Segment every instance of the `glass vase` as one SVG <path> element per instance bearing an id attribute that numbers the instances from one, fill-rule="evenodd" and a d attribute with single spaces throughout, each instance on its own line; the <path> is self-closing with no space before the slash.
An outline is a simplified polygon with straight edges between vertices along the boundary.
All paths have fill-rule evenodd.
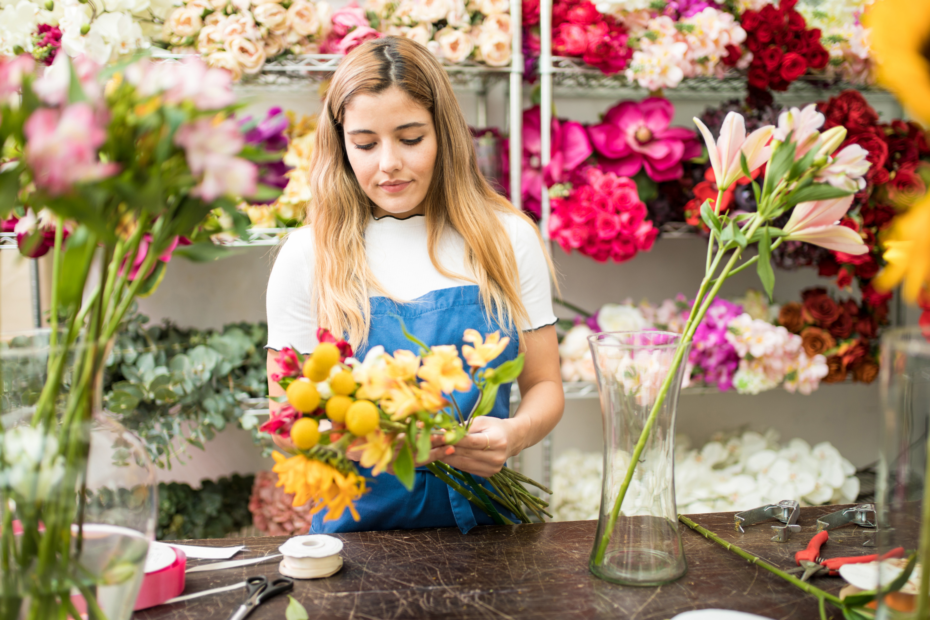
<path id="1" fill-rule="evenodd" d="M 101 408 L 102 371 L 109 347 L 96 352 L 79 345 L 65 351 L 50 345 L 50 332 L 39 331 L 0 340 L 0 558 L 0 619 L 103 618 L 107 620 L 129 620 L 142 581 L 149 542 L 154 539 L 156 506 L 154 469 L 141 442 Z M 51 412 L 46 425 L 41 422 L 43 410 Z M 54 381 L 61 389 L 50 392 L 47 387 Z"/>
<path id="2" fill-rule="evenodd" d="M 877 499 L 878 552 L 883 555 L 900 546 L 909 551 L 920 548 L 920 555 L 926 554 L 930 538 L 930 502 L 925 501 L 930 468 L 928 457 L 928 427 L 930 423 L 930 332 L 914 327 L 886 331 L 881 342 L 880 387 L 882 410 L 880 454 L 876 486 Z M 917 609 L 921 584 L 915 578 L 898 593 L 881 598 L 878 605 L 878 619 L 930 618 L 930 608 Z M 878 582 L 887 587 L 901 571 L 893 565 L 900 562 L 893 560 L 878 573 Z M 928 592 L 926 580 L 921 587 Z M 923 572 L 930 580 L 930 572 Z"/>
<path id="3" fill-rule="evenodd" d="M 595 541 L 589 566 L 592 573 L 603 580 L 626 585 L 659 585 L 680 578 L 687 570 L 677 519 L 674 482 L 674 432 L 678 399 L 689 346 L 681 344 L 681 335 L 669 332 L 645 331 L 597 333 L 589 338 L 597 378 L 604 428 L 604 471 L 601 504 Z M 624 487 L 631 461 L 639 446 L 641 451 L 628 486 Z M 641 441 L 648 423 L 648 435 Z"/>

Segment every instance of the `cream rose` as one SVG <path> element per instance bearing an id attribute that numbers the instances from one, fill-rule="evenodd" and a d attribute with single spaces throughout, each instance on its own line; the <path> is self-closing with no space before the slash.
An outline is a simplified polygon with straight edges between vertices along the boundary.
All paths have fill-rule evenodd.
<path id="1" fill-rule="evenodd" d="M 204 20 L 204 26 L 216 26 L 218 30 L 222 30 L 221 26 L 226 20 L 225 16 L 218 12 L 214 12 L 207 16 Z"/>
<path id="2" fill-rule="evenodd" d="M 410 15 L 416 22 L 436 22 L 443 19 L 446 19 L 450 11 L 453 7 L 450 0 L 421 0 L 412 5 Z"/>
<path id="3" fill-rule="evenodd" d="M 502 67 L 507 65 L 511 62 L 512 47 L 512 43 L 510 35 L 499 31 L 483 32 L 479 43 L 478 51 L 481 61 L 490 66 L 497 67 Z"/>
<path id="4" fill-rule="evenodd" d="M 255 39 L 259 38 L 257 29 L 251 17 L 244 15 L 229 16 L 223 23 L 221 27 L 221 38 L 226 41 L 229 41 L 236 38 L 242 38 Z"/>
<path id="5" fill-rule="evenodd" d="M 605 304 L 599 311 L 597 315 L 597 322 L 601 329 L 605 331 L 636 331 L 651 327 L 639 309 L 631 306 L 615 304 Z"/>
<path id="6" fill-rule="evenodd" d="M 197 50 L 200 54 L 205 56 L 221 48 L 223 43 L 220 37 L 220 33 L 219 28 L 215 25 L 205 25 L 201 30 L 198 36 L 197 43 Z"/>
<path id="7" fill-rule="evenodd" d="M 223 11 L 226 7 L 228 3 L 228 0 L 208 0 L 213 10 L 218 11 Z"/>
<path id="8" fill-rule="evenodd" d="M 479 11 L 485 15 L 490 15 L 498 13 L 509 13 L 509 0 L 477 0 L 477 6 Z"/>
<path id="9" fill-rule="evenodd" d="M 426 23 L 422 23 L 414 27 L 402 27 L 400 30 L 400 36 L 410 39 L 422 45 L 426 46 L 432 38 L 432 27 Z"/>
<path id="10" fill-rule="evenodd" d="M 271 59 L 277 56 L 283 52 L 286 46 L 286 41 L 282 35 L 273 33 L 264 38 L 262 43 L 264 48 L 266 59 Z"/>
<path id="11" fill-rule="evenodd" d="M 253 6 L 256 6 L 268 4 L 279 4 L 283 1 L 281 0 L 251 0 Z"/>
<path id="12" fill-rule="evenodd" d="M 510 36 L 511 32 L 511 19 L 509 14 L 501 13 L 487 15 L 481 23 L 480 29 L 481 27 L 482 34 L 496 31 L 501 32 Z"/>
<path id="13" fill-rule="evenodd" d="M 467 32 L 447 27 L 436 33 L 435 40 L 439 45 L 441 58 L 452 64 L 459 63 L 467 59 L 474 49 L 474 42 Z"/>
<path id="14" fill-rule="evenodd" d="M 233 81 L 239 81 L 242 76 L 242 68 L 234 56 L 229 52 L 216 52 L 207 56 L 206 60 L 209 65 L 214 67 L 228 70 L 232 75 Z"/>
<path id="15" fill-rule="evenodd" d="M 196 36 L 203 26 L 203 22 L 201 18 L 201 12 L 197 10 L 184 7 L 176 8 L 171 14 L 168 19 L 167 26 L 170 32 L 179 37 L 183 38 Z"/>
<path id="16" fill-rule="evenodd" d="M 450 8 L 446 16 L 448 25 L 459 29 L 468 29 L 471 24 L 471 17 L 463 0 L 450 0 Z"/>
<path id="17" fill-rule="evenodd" d="M 287 21 L 287 10 L 279 4 L 273 3 L 267 3 L 256 6 L 253 11 L 253 15 L 258 23 L 266 27 L 273 33 L 278 34 L 282 34 L 287 31 L 288 26 Z"/>
<path id="18" fill-rule="evenodd" d="M 230 40 L 226 44 L 229 51 L 242 68 L 243 72 L 247 74 L 257 74 L 261 69 L 266 59 L 264 48 L 252 40 L 242 37 L 237 37 Z"/>
<path id="19" fill-rule="evenodd" d="M 212 6 L 208 0 L 192 0 L 186 3 L 185 8 L 192 10 L 198 13 L 198 15 L 202 16 L 204 12 L 213 10 Z"/>
<path id="20" fill-rule="evenodd" d="M 313 36 L 318 34 L 321 29 L 321 24 L 316 9 L 313 4 L 304 0 L 296 0 L 287 11 L 287 26 L 302 36 Z"/>

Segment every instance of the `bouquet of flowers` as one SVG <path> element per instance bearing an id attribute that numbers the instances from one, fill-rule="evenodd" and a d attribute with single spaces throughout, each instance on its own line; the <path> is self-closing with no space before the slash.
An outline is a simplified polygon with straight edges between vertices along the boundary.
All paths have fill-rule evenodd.
<path id="1" fill-rule="evenodd" d="M 112 341 L 135 298 L 153 292 L 163 277 L 169 256 L 183 238 L 197 239 L 214 209 L 220 209 L 243 231 L 246 219 L 234 209 L 238 197 L 257 192 L 257 171 L 233 113 L 234 98 L 229 72 L 209 68 L 197 57 L 178 64 L 141 59 L 107 71 L 86 57 L 74 60 L 61 53 L 49 68 L 40 71 L 31 55 L 0 61 L 0 142 L 20 158 L 7 162 L 0 173 L 0 218 L 26 217 L 25 204 L 40 222 L 53 222 L 50 341 L 44 384 L 34 393 L 4 377 L 0 403 L 25 402 L 20 418 L 4 416 L 0 493 L 4 523 L 0 537 L 3 558 L 2 616 L 20 617 L 20 606 L 32 617 L 78 617 L 70 596 L 78 588 L 94 617 L 102 617 L 96 598 L 97 585 L 139 584 L 145 552 L 128 557 L 126 549 L 110 550 L 109 564 L 96 573 L 81 552 L 92 544 L 81 528 L 92 498 L 86 475 L 90 445 L 89 425 L 99 411 L 101 379 Z M 13 481 L 44 479 L 44 485 L 25 489 Z M 29 453 L 9 449 L 28 437 Z M 140 486 L 138 502 L 151 501 Z M 164 376 L 151 379 L 155 393 Z M 40 454 L 38 461 L 17 457 Z"/>
<path id="2" fill-rule="evenodd" d="M 237 81 L 245 75 L 253 75 L 260 72 L 265 62 L 285 53 L 296 54 L 319 53 L 321 44 L 330 32 L 332 9 L 324 0 L 296 0 L 287 6 L 276 2 L 253 3 L 249 0 L 184 0 L 167 16 L 161 35 L 162 41 L 175 53 L 200 53 L 210 66 L 227 69 Z"/>
<path id="3" fill-rule="evenodd" d="M 414 0 L 401 0 L 397 2 L 387 2 L 376 0 L 366 4 L 367 14 L 376 28 L 386 35 L 399 36 L 411 39 L 425 46 L 445 64 L 458 64 L 470 59 L 494 67 L 502 67 L 510 64 L 512 49 L 511 21 L 509 11 L 509 0 L 444 0 L 425 2 Z"/>
<path id="4" fill-rule="evenodd" d="M 466 435 L 474 420 L 491 412 L 500 386 L 516 379 L 523 367 L 523 355 L 492 368 L 488 367 L 507 347 L 510 339 L 495 332 L 484 337 L 475 330 L 467 330 L 463 339 L 471 345 L 428 347 L 401 327 L 407 337 L 420 348 L 418 353 L 401 349 L 390 356 L 379 346 L 373 347 L 361 362 L 352 357 L 352 348 L 322 329 L 318 330 L 319 345 L 306 358 L 290 348 L 283 349 L 276 360 L 283 373 L 272 377 L 285 391 L 281 408 L 260 430 L 290 438 L 299 452 L 290 458 L 274 452 L 278 485 L 294 495 L 295 507 L 311 502 L 311 515 L 326 510 L 325 520 L 338 519 L 347 508 L 356 520 L 360 519 L 354 503 L 366 492 L 366 483 L 348 452 L 360 451 L 360 465 L 371 468 L 375 477 L 389 470 L 409 489 L 413 488 L 416 463 L 426 460 L 436 440 L 447 445 L 447 454 L 454 453 L 456 443 Z M 505 467 L 487 480 L 491 488 L 486 488 L 471 475 L 437 461 L 427 465 L 430 471 L 502 525 L 512 523 L 496 506 L 502 507 L 526 523 L 532 515 L 541 521 L 549 504 L 524 489 L 523 482 L 549 493 L 543 486 Z M 481 393 L 472 412 L 460 411 L 453 392 L 470 390 L 474 383 Z M 328 430 L 320 430 L 323 417 L 333 424 Z"/>

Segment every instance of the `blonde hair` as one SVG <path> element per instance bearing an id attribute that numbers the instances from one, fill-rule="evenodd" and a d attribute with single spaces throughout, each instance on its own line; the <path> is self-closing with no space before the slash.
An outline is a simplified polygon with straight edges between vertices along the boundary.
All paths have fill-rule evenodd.
<path id="1" fill-rule="evenodd" d="M 306 221 L 313 228 L 315 244 L 314 272 L 319 324 L 335 334 L 346 334 L 354 348 L 366 342 L 370 323 L 369 291 L 388 295 L 375 278 L 367 262 L 364 237 L 371 215 L 372 203 L 358 183 L 348 159 L 342 128 L 346 107 L 357 94 L 377 94 L 396 86 L 432 113 L 438 144 L 434 173 L 424 201 L 430 261 L 442 275 L 474 282 L 480 288 L 480 296 L 489 320 L 492 309 L 500 325 L 524 329 L 528 324 L 528 315 L 521 298 L 519 274 L 512 244 L 497 214 L 515 214 L 533 226 L 530 219 L 492 189 L 479 170 L 471 134 L 444 69 L 426 48 L 405 38 L 387 37 L 363 43 L 342 61 L 329 86 L 320 115 L 310 169 L 310 187 L 313 198 L 309 206 Z M 449 228 L 455 230 L 465 239 L 465 264 L 469 274 L 453 274 L 442 266 L 435 255 L 438 243 Z M 546 253 L 550 271 L 555 278 L 551 261 Z"/>

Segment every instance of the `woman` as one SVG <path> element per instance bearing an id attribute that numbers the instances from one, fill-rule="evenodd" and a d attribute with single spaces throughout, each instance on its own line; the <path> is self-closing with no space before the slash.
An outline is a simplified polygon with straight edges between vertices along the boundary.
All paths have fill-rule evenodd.
<path id="1" fill-rule="evenodd" d="M 305 354 L 313 348 L 318 325 L 346 336 L 361 360 L 372 346 L 383 345 L 387 352 L 415 347 L 402 335 L 398 316 L 410 332 L 429 345 L 461 345 L 464 331 L 470 327 L 484 334 L 499 330 L 512 339 L 493 366 L 525 353 L 525 367 L 518 381 L 523 399 L 514 417 L 509 417 L 510 385 L 501 387 L 492 413 L 473 422 L 470 433 L 451 450 L 437 441 L 424 464 L 439 460 L 466 472 L 487 478 L 500 470 L 506 460 L 544 438 L 559 422 L 564 404 L 550 291 L 551 266 L 533 222 L 490 188 L 478 169 L 470 132 L 444 69 L 426 48 L 406 39 L 389 37 L 365 43 L 344 59 L 331 81 L 318 124 L 310 181 L 313 198 L 305 226 L 291 234 L 278 255 L 268 284 L 268 376 L 278 371 L 273 352 L 289 345 Z M 372 489 L 356 504 L 362 520 L 355 522 L 347 512 L 338 521 L 313 520 L 312 533 L 457 526 L 464 532 L 491 519 L 422 467 L 417 470 L 414 490 L 409 492 L 391 475 L 374 478 L 362 467 Z M 474 387 L 470 393 L 455 395 L 462 409 L 468 412 L 477 399 Z M 270 394 L 281 395 L 281 389 L 269 379 Z"/>

